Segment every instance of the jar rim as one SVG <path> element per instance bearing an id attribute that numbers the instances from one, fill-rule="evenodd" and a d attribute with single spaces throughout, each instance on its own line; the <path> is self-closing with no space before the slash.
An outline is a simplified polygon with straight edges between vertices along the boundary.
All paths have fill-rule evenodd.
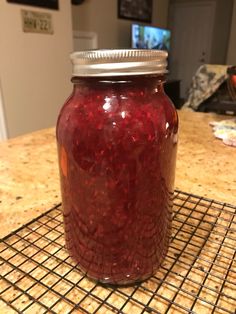
<path id="1" fill-rule="evenodd" d="M 73 66 L 72 75 L 75 76 L 116 76 L 129 75 L 152 74 L 163 74 L 167 73 L 167 58 L 168 54 L 167 51 L 146 49 L 100 49 L 96 50 L 78 51 L 72 53 L 70 56 Z"/>

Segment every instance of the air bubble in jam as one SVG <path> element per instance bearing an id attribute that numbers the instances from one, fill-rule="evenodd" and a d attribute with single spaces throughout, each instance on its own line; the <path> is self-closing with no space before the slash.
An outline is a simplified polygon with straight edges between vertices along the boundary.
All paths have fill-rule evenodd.
<path id="1" fill-rule="evenodd" d="M 99 281 L 112 284 L 128 284 L 144 280 L 153 274 L 157 270 L 166 254 L 170 237 L 172 201 L 175 167 L 177 139 L 178 120 L 176 111 L 168 98 L 163 91 L 163 77 L 149 76 L 130 76 L 128 81 L 125 77 L 89 78 L 74 78 L 74 92 L 62 109 L 57 123 L 57 135 L 64 216 L 64 224 L 67 249 L 82 270 L 90 277 Z"/>

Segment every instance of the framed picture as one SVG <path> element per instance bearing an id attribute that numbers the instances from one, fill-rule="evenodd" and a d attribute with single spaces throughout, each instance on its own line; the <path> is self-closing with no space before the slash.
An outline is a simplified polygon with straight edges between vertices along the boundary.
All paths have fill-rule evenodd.
<path id="1" fill-rule="evenodd" d="M 150 23 L 152 22 L 152 0 L 118 0 L 118 17 L 121 18 Z"/>
<path id="2" fill-rule="evenodd" d="M 18 4 L 29 5 L 38 7 L 42 7 L 45 8 L 58 10 L 59 8 L 59 0 L 7 0 L 7 2 L 12 3 Z"/>

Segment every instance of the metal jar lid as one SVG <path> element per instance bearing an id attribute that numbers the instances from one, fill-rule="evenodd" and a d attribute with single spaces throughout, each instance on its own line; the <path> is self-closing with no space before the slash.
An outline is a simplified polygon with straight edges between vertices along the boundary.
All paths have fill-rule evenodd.
<path id="1" fill-rule="evenodd" d="M 106 50 L 96 50 L 80 51 L 72 53 L 70 56 L 73 66 L 73 70 L 72 72 L 73 76 L 113 76 L 147 74 L 163 74 L 167 72 L 166 68 L 167 66 L 167 60 L 168 52 L 159 50 L 139 49 L 108 49 Z"/>

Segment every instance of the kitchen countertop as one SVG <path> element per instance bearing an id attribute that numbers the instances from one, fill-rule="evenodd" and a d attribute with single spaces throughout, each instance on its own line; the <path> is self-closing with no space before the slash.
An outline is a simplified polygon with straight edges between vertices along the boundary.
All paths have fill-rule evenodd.
<path id="1" fill-rule="evenodd" d="M 28 134 L 0 143 L 0 219 L 2 223 L 0 230 L 0 237 L 4 236 L 16 229 L 57 204 L 61 202 L 57 158 L 57 154 L 55 138 L 55 128 L 50 128 Z M 180 125 L 179 141 L 176 174 L 176 188 L 183 191 L 229 203 L 236 204 L 236 148 L 224 145 L 222 141 L 216 139 L 213 135 L 212 129 L 209 125 L 209 121 L 225 119 L 225 117 L 214 114 L 200 113 L 184 110 L 179 111 Z"/>
<path id="2" fill-rule="evenodd" d="M 0 237 L 4 236 L 61 202 L 57 158 L 57 154 L 55 138 L 55 128 L 50 128 L 25 135 L 0 143 L 0 216 L 1 222 Z M 212 114 L 198 113 L 187 111 L 179 111 L 180 124 L 179 143 L 176 174 L 176 188 L 183 191 L 234 204 L 236 204 L 236 169 L 235 165 L 236 155 L 236 148 L 225 146 L 221 141 L 214 138 L 212 130 L 209 124 L 210 121 L 223 119 L 226 117 L 219 116 Z M 14 313 L 4 302 L 0 300 L 0 313 Z M 17 291 L 13 289 L 11 293 L 14 299 Z M 25 283 L 27 286 L 27 278 L 25 278 Z M 41 293 L 36 287 L 37 293 Z M 7 298 L 12 298 L 9 294 Z M 186 301 L 184 297 L 182 301 Z"/>

